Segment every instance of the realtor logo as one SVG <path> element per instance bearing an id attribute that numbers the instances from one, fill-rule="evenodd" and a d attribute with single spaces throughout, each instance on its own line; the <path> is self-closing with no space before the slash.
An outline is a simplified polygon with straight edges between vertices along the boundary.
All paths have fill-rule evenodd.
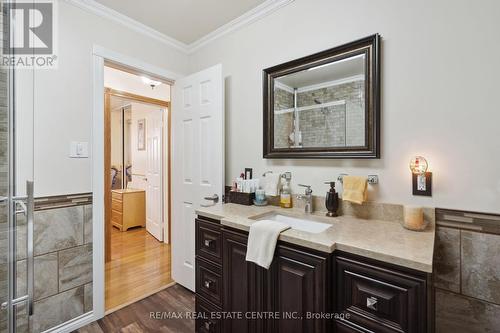
<path id="1" fill-rule="evenodd" d="M 3 12 L 3 52 L 1 65 L 4 67 L 47 68 L 55 68 L 57 57 L 55 53 L 56 31 L 56 2 L 51 0 L 37 1 L 19 1 L 3 2 L 2 6 Z"/>

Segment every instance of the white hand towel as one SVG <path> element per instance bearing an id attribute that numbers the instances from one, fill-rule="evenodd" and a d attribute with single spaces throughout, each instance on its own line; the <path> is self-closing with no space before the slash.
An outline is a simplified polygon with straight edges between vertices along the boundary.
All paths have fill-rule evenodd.
<path id="1" fill-rule="evenodd" d="M 251 225 L 249 233 L 247 248 L 246 261 L 253 262 L 262 267 L 268 269 L 273 259 L 276 244 L 280 233 L 290 228 L 287 224 L 269 220 L 262 220 Z"/>
<path id="2" fill-rule="evenodd" d="M 276 173 L 268 173 L 270 174 L 266 174 L 266 176 L 262 178 L 263 188 L 265 192 L 266 195 L 271 196 L 276 196 L 279 194 L 278 189 L 279 184 L 281 179 L 280 174 Z"/>

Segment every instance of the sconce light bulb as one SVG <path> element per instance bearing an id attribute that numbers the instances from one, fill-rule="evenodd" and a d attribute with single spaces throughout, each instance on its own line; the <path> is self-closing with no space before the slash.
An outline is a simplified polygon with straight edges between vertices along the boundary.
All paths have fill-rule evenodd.
<path id="1" fill-rule="evenodd" d="M 410 169 L 412 173 L 421 175 L 426 173 L 426 172 L 428 168 L 428 163 L 426 159 L 424 157 L 420 156 L 415 156 L 410 162 Z"/>

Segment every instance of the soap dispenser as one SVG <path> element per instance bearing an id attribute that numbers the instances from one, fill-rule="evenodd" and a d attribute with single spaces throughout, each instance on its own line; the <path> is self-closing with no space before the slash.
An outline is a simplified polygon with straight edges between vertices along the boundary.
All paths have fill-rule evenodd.
<path id="1" fill-rule="evenodd" d="M 284 180 L 284 183 L 281 190 L 280 195 L 280 206 L 283 208 L 292 208 L 293 206 L 291 188 L 290 181 L 291 183 L 291 172 L 286 172 L 281 176 Z"/>
<path id="2" fill-rule="evenodd" d="M 326 194 L 325 201 L 325 205 L 328 211 L 325 216 L 334 217 L 339 216 L 337 215 L 337 211 L 339 207 L 339 199 L 338 194 L 335 189 L 335 184 L 335 181 L 325 182 L 325 184 L 329 184 L 330 185 L 330 189 Z"/>

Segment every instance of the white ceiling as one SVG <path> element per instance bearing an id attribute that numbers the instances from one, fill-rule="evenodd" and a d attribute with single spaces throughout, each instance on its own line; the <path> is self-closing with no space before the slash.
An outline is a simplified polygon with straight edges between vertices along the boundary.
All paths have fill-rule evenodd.
<path id="1" fill-rule="evenodd" d="M 163 34 L 171 37 L 186 44 L 190 44 L 203 37 L 211 32 L 237 18 L 261 4 L 266 0 L 140 0 L 95 0 L 101 4 L 133 19 Z"/>

